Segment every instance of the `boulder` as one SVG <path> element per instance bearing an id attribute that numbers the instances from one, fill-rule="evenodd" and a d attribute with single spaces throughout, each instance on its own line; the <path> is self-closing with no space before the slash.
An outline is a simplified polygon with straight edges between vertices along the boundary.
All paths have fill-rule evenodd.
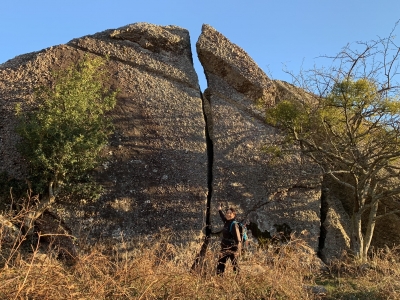
<path id="1" fill-rule="evenodd" d="M 326 262 L 340 256 L 343 249 L 348 249 L 348 221 L 351 208 L 347 191 L 321 177 L 320 169 L 303 155 L 295 145 L 287 154 L 278 147 L 284 138 L 278 129 L 265 124 L 266 109 L 283 100 L 315 101 L 315 97 L 288 83 L 268 78 L 247 53 L 209 25 L 204 25 L 195 47 L 209 85 L 202 95 L 194 67 L 188 30 L 175 26 L 159 26 L 146 23 L 137 23 L 75 39 L 65 44 L 18 56 L 0 65 L 0 172 L 6 171 L 15 178 L 24 179 L 27 174 L 26 165 L 16 150 L 18 138 L 14 130 L 16 125 L 15 106 L 20 103 L 24 110 L 34 99 L 34 88 L 51 83 L 51 73 L 76 62 L 86 56 L 100 56 L 108 59 L 106 63 L 108 75 L 105 85 L 119 91 L 116 108 L 110 113 L 116 128 L 104 153 L 106 160 L 95 172 L 96 179 L 104 188 L 104 192 L 98 201 L 93 203 L 82 199 L 72 202 L 65 198 L 51 209 L 50 214 L 61 220 L 72 235 L 84 237 L 95 242 L 101 238 L 116 242 L 129 239 L 147 239 L 165 228 L 179 240 L 194 241 L 203 234 L 207 208 L 211 209 L 211 224 L 216 232 L 222 225 L 217 212 L 218 203 L 237 208 L 240 218 L 248 221 L 254 237 L 265 238 L 283 235 L 290 238 L 291 234 L 301 235 L 313 251 L 318 251 Z M 380 247 L 400 243 L 398 213 L 378 220 L 372 245 Z M 386 198 L 380 207 L 380 213 L 399 209 L 398 202 Z M 50 221 L 44 218 L 37 223 L 44 228 Z M 329 193 L 321 195 L 321 182 Z"/>
<path id="2" fill-rule="evenodd" d="M 52 211 L 62 218 L 75 235 L 83 234 L 95 240 L 99 238 L 115 240 L 134 238 L 145 238 L 165 227 L 176 233 L 174 237 L 193 239 L 200 235 L 203 226 L 207 189 L 208 160 L 202 100 L 197 77 L 193 66 L 189 34 L 187 30 L 174 26 L 159 26 L 143 23 L 137 23 L 113 30 L 109 30 L 73 40 L 68 43 L 19 57 L 0 65 L 0 136 L 2 140 L 0 147 L 0 171 L 6 170 L 17 177 L 23 177 L 26 173 L 16 150 L 14 107 L 18 103 L 25 103 L 33 99 L 32 89 L 49 81 L 51 72 L 75 62 L 86 55 L 107 57 L 108 86 L 119 91 L 116 108 L 111 113 L 115 127 L 115 131 L 105 152 L 106 160 L 96 174 L 97 181 L 106 189 L 98 202 L 91 203 L 82 199 L 78 202 L 57 204 Z"/>
<path id="3" fill-rule="evenodd" d="M 270 237 L 279 234 L 280 232 L 302 234 L 312 248 L 317 252 L 320 227 L 320 185 L 321 179 L 318 168 L 299 154 L 275 155 L 272 150 L 283 137 L 276 128 L 267 125 L 264 120 L 266 107 L 274 105 L 279 91 L 274 81 L 268 78 L 247 53 L 209 25 L 203 25 L 202 32 L 197 42 L 198 56 L 206 74 L 208 88 L 204 93 L 207 121 L 213 148 L 212 176 L 212 224 L 214 228 L 222 227 L 217 211 L 217 206 L 221 201 L 226 207 L 233 206 L 239 211 L 239 218 L 247 219 L 254 235 Z"/>

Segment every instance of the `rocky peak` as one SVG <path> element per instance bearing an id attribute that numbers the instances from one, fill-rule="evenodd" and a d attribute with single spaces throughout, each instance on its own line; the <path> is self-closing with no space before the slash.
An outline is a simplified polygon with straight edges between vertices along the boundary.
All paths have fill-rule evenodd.
<path id="1" fill-rule="evenodd" d="M 298 151 L 293 154 L 277 157 L 264 150 L 276 145 L 283 138 L 277 129 L 265 124 L 265 109 L 283 99 L 307 97 L 304 92 L 287 83 L 271 80 L 246 52 L 209 25 L 204 25 L 196 46 L 199 59 L 203 66 L 208 86 L 202 95 L 194 68 L 188 30 L 175 26 L 159 26 L 146 23 L 137 23 L 74 39 L 66 44 L 19 56 L 0 65 L 0 171 L 7 171 L 15 177 L 23 178 L 27 171 L 15 148 L 18 139 L 14 130 L 16 123 L 14 108 L 17 103 L 24 104 L 32 101 L 34 88 L 51 80 L 51 72 L 75 62 L 86 55 L 107 57 L 108 85 L 120 91 L 116 107 L 111 114 L 114 121 L 115 131 L 105 152 L 106 161 L 95 174 L 106 191 L 96 203 L 79 202 L 72 205 L 65 203 L 55 206 L 51 214 L 63 219 L 72 234 L 86 233 L 92 240 L 103 238 L 118 244 L 121 238 L 145 239 L 165 228 L 189 242 L 198 242 L 206 225 L 211 225 L 214 230 L 222 225 L 216 212 L 220 202 L 238 209 L 240 219 L 247 218 L 254 235 L 261 237 L 294 233 L 302 236 L 314 251 L 321 250 L 321 240 L 325 240 L 326 249 L 322 253 L 327 261 L 346 246 L 345 218 L 340 218 L 344 209 L 337 205 L 337 193 L 324 197 L 324 206 L 321 211 L 321 175 L 318 168 Z M 397 224 L 399 217 L 393 214 L 391 222 Z M 321 217 L 325 225 L 321 239 Z"/>
<path id="2" fill-rule="evenodd" d="M 144 49 L 146 49 L 154 53 L 162 53 L 163 51 L 176 54 L 180 54 L 186 51 L 190 50 L 190 45 L 189 32 L 185 29 L 175 26 L 156 26 L 146 23 L 135 23 L 112 31 L 109 36 L 116 39 L 127 40 L 136 43 Z"/>
<path id="3" fill-rule="evenodd" d="M 56 206 L 52 213 L 60 216 L 75 234 L 82 231 L 89 232 L 91 237 L 117 240 L 121 238 L 144 237 L 158 232 L 160 228 L 168 228 L 184 239 L 190 234 L 190 238 L 201 234 L 204 216 L 204 208 L 208 191 L 207 186 L 207 158 L 204 114 L 197 76 L 192 63 L 189 34 L 186 30 L 173 26 L 161 26 L 139 23 L 74 39 L 65 45 L 55 46 L 4 64 L 1 70 L 0 119 L 0 171 L 6 170 L 16 177 L 24 177 L 23 167 L 15 147 L 17 140 L 14 130 L 16 124 L 14 109 L 17 103 L 25 103 L 31 100 L 34 88 L 50 79 L 51 72 L 77 61 L 85 55 L 93 55 L 107 57 L 108 86 L 119 91 L 116 108 L 111 113 L 114 123 L 115 131 L 105 152 L 106 160 L 97 173 L 97 179 L 106 190 L 96 203 L 80 202 L 70 206 L 66 204 Z"/>
<path id="4" fill-rule="evenodd" d="M 244 95 L 252 102 L 269 106 L 274 105 L 275 95 L 275 87 L 273 83 L 244 50 L 231 42 L 224 36 L 209 25 L 205 24 L 202 27 L 202 32 L 197 42 L 196 46 L 199 59 L 205 70 L 209 88 L 213 86 L 214 75 L 224 80 L 227 84 L 238 92 Z"/>

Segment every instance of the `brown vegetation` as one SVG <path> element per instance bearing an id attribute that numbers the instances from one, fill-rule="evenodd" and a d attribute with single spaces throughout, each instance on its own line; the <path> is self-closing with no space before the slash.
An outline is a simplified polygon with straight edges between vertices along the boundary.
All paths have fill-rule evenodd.
<path id="1" fill-rule="evenodd" d="M 293 238 L 286 244 L 259 247 L 253 242 L 241 258 L 241 272 L 237 276 L 229 266 L 224 276 L 217 276 L 215 270 L 219 246 L 218 240 L 214 239 L 201 269 L 196 272 L 191 271 L 191 266 L 198 251 L 197 247 L 177 246 L 168 242 L 173 233 L 164 230 L 152 240 L 143 241 L 139 240 L 134 243 L 122 242 L 119 248 L 100 244 L 90 247 L 80 240 L 80 250 L 73 264 L 67 263 L 49 244 L 40 242 L 45 238 L 39 233 L 36 239 L 27 241 L 22 235 L 19 241 L 7 239 L 7 231 L 4 226 L 0 231 L 0 299 L 200 299 L 397 299 L 400 295 L 400 260 L 399 249 L 379 251 L 372 256 L 369 264 L 359 265 L 347 263 L 345 258 L 329 267 L 322 268 L 315 256 L 302 240 Z"/>

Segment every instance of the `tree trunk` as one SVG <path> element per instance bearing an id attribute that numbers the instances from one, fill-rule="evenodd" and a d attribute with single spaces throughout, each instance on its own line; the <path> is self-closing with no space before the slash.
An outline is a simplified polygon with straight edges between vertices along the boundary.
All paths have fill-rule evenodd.
<path id="1" fill-rule="evenodd" d="M 358 212 L 353 213 L 351 220 L 351 227 L 350 246 L 351 250 L 356 258 L 360 258 L 364 257 L 363 248 L 364 250 L 364 241 L 362 233 L 362 227 L 361 214 L 358 210 Z"/>
<path id="2" fill-rule="evenodd" d="M 53 190 L 53 182 L 49 182 L 48 192 L 48 196 L 41 200 L 36 209 L 28 212 L 24 220 L 24 226 L 25 232 L 29 235 L 33 233 L 34 223 L 55 201 L 55 198 Z"/>
<path id="3" fill-rule="evenodd" d="M 372 203 L 372 204 L 368 220 L 367 228 L 366 233 L 364 238 L 363 253 L 363 261 L 366 261 L 368 252 L 372 239 L 376 222 L 376 218 L 378 209 L 378 201 L 376 201 Z"/>

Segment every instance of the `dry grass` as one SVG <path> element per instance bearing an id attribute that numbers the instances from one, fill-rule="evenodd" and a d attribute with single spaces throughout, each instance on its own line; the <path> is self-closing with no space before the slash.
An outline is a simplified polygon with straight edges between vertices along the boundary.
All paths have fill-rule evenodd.
<path id="1" fill-rule="evenodd" d="M 123 243 L 119 250 L 107 248 L 102 243 L 78 254 L 75 265 L 68 265 L 57 259 L 53 250 L 45 250 L 39 245 L 40 238 L 28 249 L 24 244 L 7 242 L 5 231 L 0 229 L 0 248 L 2 256 L 0 260 L 0 299 L 182 299 L 400 299 L 400 270 L 398 249 L 391 250 L 387 249 L 378 252 L 373 256 L 369 265 L 359 265 L 342 261 L 333 264 L 323 276 L 321 272 L 321 265 L 303 241 L 293 238 L 288 244 L 261 249 L 253 248 L 240 258 L 241 271 L 239 275 L 233 273 L 232 269 L 229 265 L 224 276 L 217 276 L 215 270 L 218 252 L 218 240 L 213 241 L 201 270 L 194 272 L 191 267 L 200 246 L 175 246 L 168 242 L 169 233 L 163 232 L 151 242 L 137 242 L 134 248 Z M 327 293 L 316 295 L 313 288 L 318 284 L 326 288 Z"/>
<path id="2" fill-rule="evenodd" d="M 218 241 L 213 242 L 201 270 L 192 271 L 191 267 L 199 247 L 182 246 L 180 247 L 169 244 L 167 232 L 162 232 L 153 242 L 139 243 L 133 248 L 128 250 L 127 243 L 123 250 L 106 251 L 104 245 L 99 245 L 78 255 L 76 262 L 72 267 L 57 259 L 52 251 L 44 252 L 38 242 L 29 252 L 18 244 L 14 244 L 14 251 L 6 251 L 12 257 L 2 257 L 3 264 L 0 274 L 0 299 L 7 299 L 314 299 L 304 285 L 312 284 L 313 265 L 304 258 L 306 252 L 298 250 L 305 246 L 300 240 L 294 241 L 280 249 L 272 248 L 267 250 L 255 249 L 243 256 L 241 260 L 242 271 L 239 275 L 233 273 L 232 269 L 229 265 L 224 276 L 216 276 L 215 268 L 218 252 Z M 3 241 L 2 248 L 8 246 Z"/>
<path id="3" fill-rule="evenodd" d="M 379 249 L 372 254 L 368 263 L 361 263 L 345 257 L 333 263 L 329 268 L 329 272 L 315 281 L 324 286 L 328 289 L 328 297 L 325 299 L 363 299 L 367 300 L 374 299 L 400 299 L 400 247 L 398 246 L 391 249 Z"/>

